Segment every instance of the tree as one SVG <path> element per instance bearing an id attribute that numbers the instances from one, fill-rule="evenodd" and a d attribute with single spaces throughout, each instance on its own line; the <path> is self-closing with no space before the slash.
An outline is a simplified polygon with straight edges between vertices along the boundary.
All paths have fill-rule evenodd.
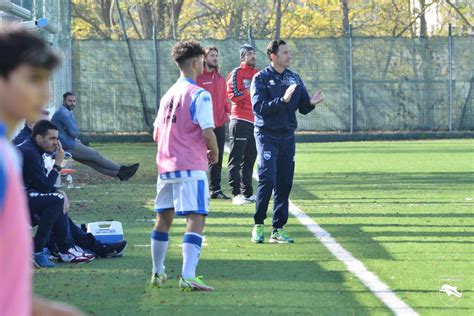
<path id="1" fill-rule="evenodd" d="M 125 14 L 126 19 L 125 23 L 131 38 L 148 39 L 152 37 L 154 25 L 159 39 L 210 38 L 220 39 L 233 38 L 246 38 L 250 27 L 254 36 L 258 38 L 280 38 L 331 37 L 344 35 L 348 28 L 349 23 L 353 25 L 354 35 L 373 36 L 417 36 L 446 35 L 448 22 L 458 25 L 463 31 L 472 30 L 474 22 L 473 17 L 474 3 L 467 1 L 457 3 L 447 0 L 313 0 L 133 0 L 120 0 L 120 7 Z M 72 0 L 73 24 L 73 35 L 77 38 L 93 38 L 118 39 L 121 35 L 114 0 Z M 431 35 L 427 22 L 427 10 L 436 6 L 440 23 Z"/>

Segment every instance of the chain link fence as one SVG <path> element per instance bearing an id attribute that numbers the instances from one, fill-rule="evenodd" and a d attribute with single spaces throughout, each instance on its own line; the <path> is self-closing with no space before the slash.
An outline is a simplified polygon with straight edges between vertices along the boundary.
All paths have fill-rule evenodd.
<path id="1" fill-rule="evenodd" d="M 299 129 L 311 131 L 339 131 L 343 132 L 360 131 L 409 131 L 474 130 L 474 61 L 473 57 L 474 37 L 451 37 L 451 50 L 448 44 L 449 38 L 443 37 L 422 39 L 404 38 L 349 38 L 301 39 L 287 41 L 292 53 L 292 69 L 300 74 L 310 95 L 318 89 L 323 90 L 326 101 L 309 115 L 299 117 Z M 155 116 L 156 106 L 159 99 L 176 80 L 178 72 L 170 56 L 170 51 L 175 41 L 130 41 L 130 52 L 125 41 L 82 40 L 73 42 L 72 69 L 73 76 L 72 85 L 80 103 L 75 111 L 78 123 L 84 132 L 92 133 L 123 134 L 148 132 Z M 245 42 L 236 40 L 213 41 L 203 40 L 201 44 L 216 46 L 220 52 L 220 71 L 225 76 L 239 64 L 239 46 Z M 269 40 L 255 40 L 259 69 L 267 66 L 266 46 Z"/>
<path id="2" fill-rule="evenodd" d="M 3 21 L 16 23 L 36 20 L 45 17 L 48 21 L 48 27 L 39 31 L 40 35 L 53 46 L 61 56 L 61 63 L 52 76 L 50 83 L 51 102 L 46 106 L 50 111 L 54 111 L 57 105 L 61 103 L 62 93 L 72 88 L 71 83 L 72 73 L 71 28 L 71 12 L 70 1 L 46 0 L 0 0 L 0 22 Z"/>

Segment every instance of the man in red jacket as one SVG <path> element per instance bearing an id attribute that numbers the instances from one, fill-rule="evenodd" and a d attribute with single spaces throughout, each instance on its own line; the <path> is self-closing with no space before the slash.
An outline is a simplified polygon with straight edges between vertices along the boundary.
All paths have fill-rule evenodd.
<path id="1" fill-rule="evenodd" d="M 255 202 L 255 196 L 253 195 L 252 178 L 253 169 L 257 154 L 254 135 L 254 116 L 249 91 L 253 76 L 259 71 L 256 68 L 256 51 L 252 46 L 245 44 L 239 48 L 241 64 L 231 72 L 227 78 L 227 94 L 232 102 L 231 111 L 231 120 L 229 126 L 230 151 L 228 165 L 229 179 L 229 183 L 232 189 L 233 199 L 233 205 L 240 205 Z"/>
<path id="2" fill-rule="evenodd" d="M 218 64 L 218 49 L 215 47 L 207 47 L 204 49 L 205 55 L 203 60 L 204 66 L 203 74 L 199 75 L 196 80 L 198 85 L 210 92 L 212 98 L 214 122 L 215 126 L 214 131 L 217 140 L 219 152 L 218 161 L 216 164 L 210 164 L 209 168 L 210 174 L 210 184 L 209 186 L 211 199 L 231 199 L 223 193 L 221 186 L 221 180 L 222 164 L 225 140 L 225 123 L 229 121 L 230 106 L 226 94 L 226 83 L 224 77 L 219 73 Z"/>

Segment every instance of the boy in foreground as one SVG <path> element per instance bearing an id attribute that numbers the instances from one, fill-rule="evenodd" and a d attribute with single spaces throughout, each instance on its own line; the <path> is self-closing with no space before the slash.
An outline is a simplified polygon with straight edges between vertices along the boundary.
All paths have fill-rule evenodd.
<path id="1" fill-rule="evenodd" d="M 204 50 L 197 41 L 184 41 L 176 44 L 172 49 L 171 55 L 180 71 L 180 77 L 161 99 L 158 115 L 155 121 L 154 139 L 157 143 L 158 147 L 156 160 L 158 168 L 157 192 L 155 205 L 156 221 L 151 238 L 151 252 L 153 264 L 151 283 L 153 287 L 161 287 L 167 280 L 164 263 L 169 243 L 169 231 L 175 214 L 179 216 L 186 216 L 187 221 L 182 248 L 183 261 L 182 274 L 178 286 L 184 291 L 200 290 L 205 291 L 212 291 L 213 287 L 207 286 L 200 277 L 196 277 L 196 269 L 200 256 L 205 217 L 208 213 L 209 203 L 208 181 L 206 173 L 208 166 L 208 159 L 211 164 L 218 163 L 218 150 L 216 138 L 213 130 L 214 126 L 211 96 L 206 90 L 199 87 L 195 81 L 197 76 L 203 72 L 203 60 Z"/>
<path id="2" fill-rule="evenodd" d="M 18 155 L 8 140 L 11 136 L 17 124 L 22 120 L 36 121 L 41 112 L 43 106 L 49 97 L 49 76 L 59 61 L 58 57 L 51 50 L 46 43 L 33 34 L 28 32 L 20 27 L 0 23 L 0 254 L 5 255 L 5 260 L 1 260 L 0 267 L 1 284 L 0 289 L 0 315 L 84 315 L 72 307 L 40 298 L 32 293 L 32 265 L 31 261 L 32 245 L 31 233 L 28 227 L 30 223 L 29 214 L 21 173 L 20 161 Z"/>

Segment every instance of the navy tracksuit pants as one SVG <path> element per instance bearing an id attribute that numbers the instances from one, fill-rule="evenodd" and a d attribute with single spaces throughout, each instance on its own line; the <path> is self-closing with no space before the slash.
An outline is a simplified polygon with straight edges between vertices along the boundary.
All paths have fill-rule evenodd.
<path id="1" fill-rule="evenodd" d="M 221 177 L 223 157 L 225 142 L 225 125 L 218 127 L 214 128 L 214 133 L 216 137 L 219 152 L 218 161 L 216 164 L 210 164 L 209 167 L 210 180 L 209 185 L 209 190 L 212 192 L 221 190 Z"/>
<path id="2" fill-rule="evenodd" d="M 54 193 L 41 193 L 33 191 L 27 192 L 28 198 L 28 202 L 33 225 L 39 225 L 34 238 L 34 247 L 35 252 L 41 252 L 46 246 L 50 239 L 51 234 L 54 234 L 60 251 L 65 253 L 73 244 L 73 243 L 70 237 L 70 231 L 68 223 L 64 216 L 63 210 L 64 206 L 64 198 L 62 194 L 56 192 Z"/>
<path id="3" fill-rule="evenodd" d="M 264 134 L 256 129 L 255 134 L 258 156 L 257 160 L 259 177 L 256 201 L 256 210 L 254 217 L 255 224 L 263 224 L 266 217 L 268 206 L 272 193 L 274 194 L 273 219 L 272 224 L 275 229 L 281 228 L 286 224 L 288 219 L 289 197 L 293 181 L 295 162 L 294 163 L 295 149 L 295 139 L 294 135 L 283 137 L 272 136 Z"/>

